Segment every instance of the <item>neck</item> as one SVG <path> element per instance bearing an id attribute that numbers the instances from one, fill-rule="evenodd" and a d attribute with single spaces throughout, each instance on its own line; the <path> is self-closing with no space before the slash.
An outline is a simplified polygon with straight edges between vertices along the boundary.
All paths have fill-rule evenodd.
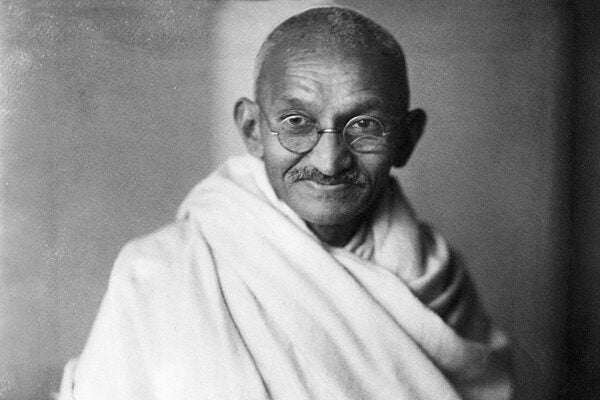
<path id="1" fill-rule="evenodd" d="M 307 224 L 311 231 L 316 234 L 319 239 L 330 246 L 338 247 L 342 247 L 346 245 L 357 231 L 363 219 L 359 217 L 347 223 L 336 225 L 319 225 L 308 223 Z"/>

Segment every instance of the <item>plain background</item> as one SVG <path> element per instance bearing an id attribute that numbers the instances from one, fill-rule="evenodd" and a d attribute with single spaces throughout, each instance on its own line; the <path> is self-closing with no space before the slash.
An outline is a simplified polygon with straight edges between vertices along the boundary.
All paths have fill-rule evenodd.
<path id="1" fill-rule="evenodd" d="M 169 222 L 188 191 L 229 155 L 244 152 L 232 120 L 233 102 L 242 95 L 252 96 L 252 60 L 266 33 L 286 17 L 319 1 L 111 1 L 1 1 L 0 6 L 0 175 L 0 399 L 44 399 L 57 390 L 64 363 L 81 351 L 100 303 L 114 259 L 125 242 Z M 594 340 L 600 333 L 596 305 L 600 303 L 597 241 L 600 217 L 597 207 L 599 175 L 598 94 L 599 41 L 591 2 L 535 1 L 350 0 L 336 3 L 360 9 L 391 30 L 407 53 L 413 107 L 422 107 L 428 114 L 426 133 L 408 167 L 398 172 L 420 217 L 436 226 L 462 254 L 495 321 L 511 334 L 522 350 L 517 373 L 533 393 L 525 398 L 592 398 L 600 388 L 596 367 L 600 352 Z"/>

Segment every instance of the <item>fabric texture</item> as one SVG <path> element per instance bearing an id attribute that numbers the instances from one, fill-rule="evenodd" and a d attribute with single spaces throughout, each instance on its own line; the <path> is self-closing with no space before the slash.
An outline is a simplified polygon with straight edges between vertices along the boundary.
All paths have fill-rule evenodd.
<path id="1" fill-rule="evenodd" d="M 102 306 L 85 349 L 76 363 L 69 364 L 63 379 L 60 399 L 371 399 L 487 399 L 509 399 L 512 391 L 508 339 L 491 325 L 481 309 L 469 277 L 441 237 L 416 219 L 393 177 L 375 212 L 343 249 L 324 245 L 294 212 L 277 199 L 260 160 L 247 156 L 233 158 L 195 188 L 181 206 L 176 223 L 126 245 L 117 259 Z"/>

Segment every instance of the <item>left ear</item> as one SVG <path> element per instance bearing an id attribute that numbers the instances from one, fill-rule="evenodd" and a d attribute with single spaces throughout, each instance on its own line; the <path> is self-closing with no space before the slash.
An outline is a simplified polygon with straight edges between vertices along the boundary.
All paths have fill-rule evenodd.
<path id="1" fill-rule="evenodd" d="M 395 167 L 400 168 L 406 165 L 422 134 L 426 123 L 426 113 L 421 109 L 416 109 L 411 111 L 406 115 L 402 130 L 395 133 L 396 138 L 393 141 L 393 154 L 392 165 Z"/>

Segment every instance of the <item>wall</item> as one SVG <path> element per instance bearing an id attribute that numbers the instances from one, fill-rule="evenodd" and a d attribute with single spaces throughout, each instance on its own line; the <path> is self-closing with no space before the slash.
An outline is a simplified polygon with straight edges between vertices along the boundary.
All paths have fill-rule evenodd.
<path id="1" fill-rule="evenodd" d="M 404 2 L 402 7 L 392 0 L 375 3 L 357 0 L 339 2 L 361 8 L 392 29 L 406 50 L 413 96 L 412 106 L 424 108 L 430 117 L 425 136 L 406 171 L 401 172 L 408 193 L 420 214 L 440 229 L 460 251 L 471 269 L 489 310 L 498 322 L 512 333 L 521 351 L 518 361 L 519 377 L 525 386 L 523 399 L 548 399 L 557 386 L 556 378 L 562 371 L 562 341 L 568 271 L 569 200 L 567 186 L 569 161 L 570 113 L 570 70 L 571 13 L 565 2 L 537 1 L 522 2 L 500 1 L 422 1 Z"/>
<path id="2" fill-rule="evenodd" d="M 187 191 L 228 155 L 243 151 L 231 118 L 232 103 L 241 95 L 251 95 L 251 62 L 264 34 L 285 17 L 308 3 L 162 1 L 128 1 L 35 1 L 7 1 L 1 4 L 0 151 L 1 194 L 0 279 L 0 399 L 40 399 L 57 389 L 63 363 L 81 351 L 106 285 L 112 262 L 123 242 L 168 222 Z M 400 173 L 410 196 L 422 217 L 434 223 L 461 251 L 495 320 L 508 329 L 532 358 L 520 362 L 521 374 L 537 386 L 538 399 L 553 391 L 559 372 L 565 287 L 563 274 L 566 248 L 565 146 L 569 129 L 566 109 L 568 64 L 564 47 L 569 37 L 570 14 L 562 2 L 460 1 L 350 1 L 339 2 L 364 10 L 393 31 L 407 51 L 414 105 L 426 109 L 429 119 L 426 134 L 409 167 Z"/>
<path id="3" fill-rule="evenodd" d="M 197 179 L 207 174 L 213 165 L 211 139 L 216 134 L 206 122 L 212 108 L 213 57 L 211 32 L 217 6 L 202 2 L 168 6 L 162 2 L 105 2 L 32 1 L 2 3 L 3 74 L 2 125 L 2 268 L 0 350 L 0 398 L 43 399 L 57 389 L 63 363 L 81 350 L 101 300 L 114 257 L 126 240 L 154 229 L 170 220 L 178 203 Z"/>
<path id="4" fill-rule="evenodd" d="M 572 170 L 572 192 L 573 218 L 572 238 L 574 259 L 572 271 L 569 328 L 567 347 L 569 351 L 569 375 L 562 400 L 584 400 L 597 398 L 600 391 L 600 294 L 598 288 L 600 281 L 600 248 L 598 244 L 600 237 L 600 166 L 599 158 L 600 150 L 600 69 L 600 3 L 593 0 L 574 1 L 576 10 L 575 29 L 576 46 L 573 52 L 575 63 L 574 76 L 575 92 L 575 101 L 572 108 L 574 117 L 574 133 L 572 143 L 574 162 Z"/>

